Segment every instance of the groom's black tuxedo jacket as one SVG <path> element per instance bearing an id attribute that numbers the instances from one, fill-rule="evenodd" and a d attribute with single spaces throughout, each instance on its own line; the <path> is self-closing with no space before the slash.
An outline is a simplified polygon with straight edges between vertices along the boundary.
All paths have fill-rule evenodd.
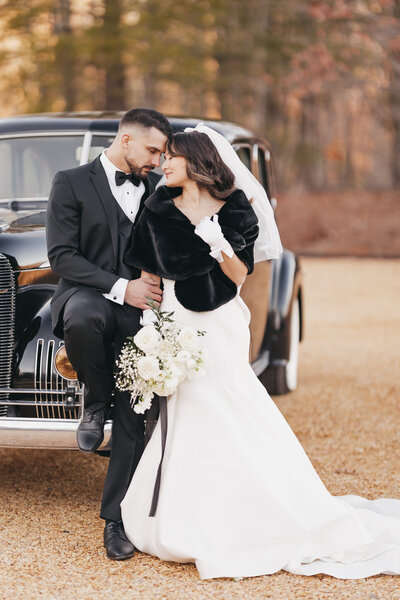
<path id="1" fill-rule="evenodd" d="M 119 278 L 120 264 L 118 246 L 119 242 L 118 205 L 112 193 L 104 170 L 98 156 L 92 163 L 68 170 L 58 172 L 55 176 L 49 198 L 47 216 L 47 238 L 48 256 L 52 270 L 61 277 L 51 303 L 52 322 L 54 333 L 63 338 L 62 320 L 65 303 L 79 288 L 90 288 L 98 290 L 102 293 L 108 293 Z M 137 219 L 142 209 L 145 199 L 152 193 L 159 178 L 158 174 L 150 173 L 145 183 L 146 191 L 142 197 Z M 140 269 L 130 267 L 131 279 L 139 277 Z"/>

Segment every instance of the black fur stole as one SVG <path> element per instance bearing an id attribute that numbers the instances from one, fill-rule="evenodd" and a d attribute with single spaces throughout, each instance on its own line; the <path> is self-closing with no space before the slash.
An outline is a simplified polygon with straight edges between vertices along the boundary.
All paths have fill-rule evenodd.
<path id="1" fill-rule="evenodd" d="M 195 226 L 189 220 L 175 205 L 173 199 L 181 194 L 181 188 L 169 188 L 163 185 L 153 193 L 145 202 L 145 206 L 135 227 L 131 244 L 125 257 L 125 263 L 166 279 L 175 280 L 175 293 L 179 302 L 187 309 L 200 312 L 215 309 L 233 299 L 237 292 L 237 285 L 224 274 L 217 261 L 209 255 L 210 246 L 194 233 Z M 251 273 L 254 266 L 254 243 L 258 233 L 257 218 L 245 194 L 240 190 L 235 190 L 228 198 L 218 213 L 219 223 L 224 234 L 236 254 Z"/>

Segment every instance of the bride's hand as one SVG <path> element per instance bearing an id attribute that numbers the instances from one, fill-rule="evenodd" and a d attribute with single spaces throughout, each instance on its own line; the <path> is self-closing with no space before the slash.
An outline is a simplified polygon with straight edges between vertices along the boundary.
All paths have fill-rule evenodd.
<path id="1" fill-rule="evenodd" d="M 147 302 L 149 298 L 160 304 L 162 299 L 162 291 L 158 284 L 149 278 L 139 278 L 141 279 L 130 280 L 127 286 L 124 300 L 127 304 L 144 310 L 149 308 Z"/>

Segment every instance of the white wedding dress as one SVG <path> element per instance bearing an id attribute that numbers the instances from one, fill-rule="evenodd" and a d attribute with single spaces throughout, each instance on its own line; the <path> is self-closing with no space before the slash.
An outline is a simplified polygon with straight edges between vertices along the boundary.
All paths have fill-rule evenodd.
<path id="1" fill-rule="evenodd" d="M 214 311 L 199 313 L 185 310 L 175 298 L 173 281 L 164 280 L 163 310 L 175 311 L 175 320 L 207 332 L 202 344 L 208 349 L 212 363 L 204 380 L 184 381 L 168 402 L 168 432 L 157 512 L 154 517 L 148 517 L 161 453 L 160 422 L 145 450 L 122 504 L 122 517 L 126 533 L 137 549 L 168 561 L 195 562 L 201 578 L 258 576 L 284 570 L 297 574 L 308 575 L 323 573 L 340 578 L 362 578 L 380 573 L 400 574 L 400 500 L 386 499 L 368 500 L 355 496 L 334 497 L 326 489 L 294 434 L 249 365 L 249 311 L 239 296 Z"/>

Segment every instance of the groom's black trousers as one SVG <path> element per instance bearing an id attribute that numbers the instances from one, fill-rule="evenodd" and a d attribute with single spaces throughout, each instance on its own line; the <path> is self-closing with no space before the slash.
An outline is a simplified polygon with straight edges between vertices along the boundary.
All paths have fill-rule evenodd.
<path id="1" fill-rule="evenodd" d="M 85 409 L 89 411 L 108 408 L 113 387 L 113 375 L 115 358 L 117 358 L 127 336 L 135 335 L 139 328 L 140 310 L 125 304 L 121 306 L 105 298 L 100 291 L 89 289 L 80 289 L 69 298 L 64 309 L 64 338 L 68 356 L 78 375 L 79 380 L 85 384 Z M 120 503 L 123 499 L 144 448 L 144 417 L 134 412 L 130 405 L 129 393 L 123 393 L 116 390 L 114 401 L 111 456 L 105 482 L 100 516 L 105 519 L 119 520 L 121 518 Z"/>

